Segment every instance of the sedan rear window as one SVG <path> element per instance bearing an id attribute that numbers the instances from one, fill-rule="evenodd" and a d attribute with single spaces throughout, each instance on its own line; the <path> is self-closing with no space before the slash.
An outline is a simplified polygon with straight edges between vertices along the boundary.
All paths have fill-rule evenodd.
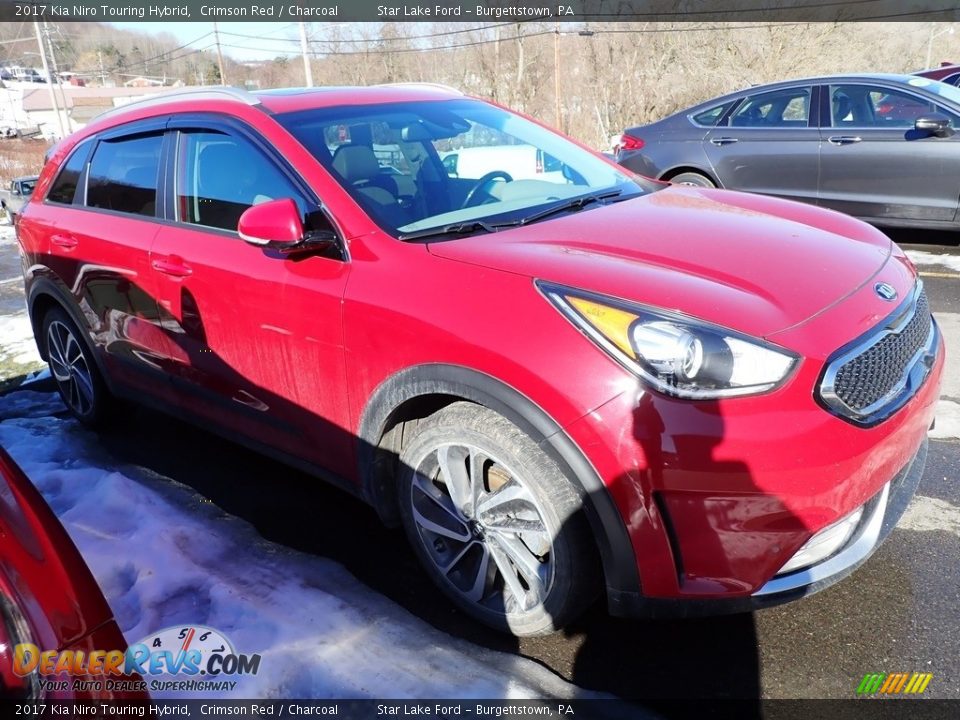
<path id="1" fill-rule="evenodd" d="M 711 127 L 715 126 L 720 119 L 726 112 L 733 103 L 732 101 L 727 103 L 716 106 L 692 116 L 692 121 L 701 126 Z"/>

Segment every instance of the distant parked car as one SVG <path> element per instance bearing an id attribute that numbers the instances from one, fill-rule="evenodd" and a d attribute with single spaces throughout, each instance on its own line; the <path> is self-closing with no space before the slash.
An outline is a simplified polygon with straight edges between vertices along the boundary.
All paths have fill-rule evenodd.
<path id="1" fill-rule="evenodd" d="M 40 494 L 7 453 L 0 447 L 0 635 L 0 698 L 27 700 L 42 698 L 49 700 L 147 699 L 147 694 L 125 689 L 121 691 L 107 689 L 106 682 L 98 689 L 91 683 L 86 690 L 74 689 L 71 681 L 64 690 L 45 690 L 36 671 L 23 675 L 14 672 L 13 656 L 17 644 L 34 644 L 41 652 L 67 650 L 88 655 L 93 651 L 125 650 L 127 645 L 103 595 L 72 541 Z M 102 676 L 73 675 L 70 680 L 103 680 Z M 66 674 L 49 679 L 62 680 L 68 678 Z"/>
<path id="2" fill-rule="evenodd" d="M 15 178 L 11 180 L 7 188 L 0 191 L 0 206 L 7 215 L 11 223 L 32 194 L 38 178 L 36 175 Z"/>
<path id="3" fill-rule="evenodd" d="M 955 86 L 960 85 L 960 64 L 945 63 L 939 67 L 915 72 L 914 75 L 936 80 Z"/>
<path id="4" fill-rule="evenodd" d="M 822 77 L 758 86 L 711 100 L 652 124 L 625 130 L 617 155 L 617 162 L 639 174 L 684 184 L 749 191 L 799 200 L 842 211 L 878 225 L 956 229 L 960 190 L 960 137 L 954 134 L 960 120 L 960 88 L 919 76 L 878 74 Z"/>

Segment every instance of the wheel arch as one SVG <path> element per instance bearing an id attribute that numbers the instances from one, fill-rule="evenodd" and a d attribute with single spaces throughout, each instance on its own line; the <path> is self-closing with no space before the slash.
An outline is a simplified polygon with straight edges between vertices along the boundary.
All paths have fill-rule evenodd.
<path id="1" fill-rule="evenodd" d="M 580 495 L 600 559 L 608 591 L 638 593 L 640 585 L 633 548 L 624 523 L 611 496 L 592 465 L 560 426 L 539 406 L 520 392 L 490 375 L 460 366 L 441 364 L 427 364 L 406 369 L 387 379 L 374 391 L 365 408 L 359 426 L 359 467 L 363 496 L 375 509 L 386 524 L 394 526 L 400 523 L 394 484 L 396 465 L 405 434 L 414 429 L 417 421 L 450 403 L 464 400 L 482 405 L 504 416 L 531 437 L 555 462 Z"/>
<path id="2" fill-rule="evenodd" d="M 59 308 L 67 314 L 80 331 L 80 335 L 95 362 L 100 376 L 111 392 L 116 392 L 112 381 L 103 364 L 102 358 L 91 343 L 89 323 L 67 290 L 52 279 L 45 277 L 37 277 L 32 280 L 27 296 L 28 313 L 40 356 L 45 362 L 48 358 L 44 345 L 40 340 L 43 328 L 43 318 L 50 309 Z"/>

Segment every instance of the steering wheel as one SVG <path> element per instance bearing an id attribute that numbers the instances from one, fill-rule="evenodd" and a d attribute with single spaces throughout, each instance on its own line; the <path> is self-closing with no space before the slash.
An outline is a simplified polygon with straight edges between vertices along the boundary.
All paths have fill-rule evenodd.
<path id="1" fill-rule="evenodd" d="M 472 207 L 476 204 L 483 204 L 481 203 L 473 203 L 478 194 L 485 186 L 490 185 L 494 180 L 501 179 L 507 182 L 513 182 L 512 176 L 506 172 L 501 170 L 496 170 L 483 175 L 470 190 L 461 206 L 461 209 Z"/>

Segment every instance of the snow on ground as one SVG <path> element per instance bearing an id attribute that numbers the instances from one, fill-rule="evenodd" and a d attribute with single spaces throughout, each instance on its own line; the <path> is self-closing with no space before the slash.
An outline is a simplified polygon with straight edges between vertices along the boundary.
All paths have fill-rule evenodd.
<path id="1" fill-rule="evenodd" d="M 15 315 L 0 315 L 0 364 L 30 365 L 42 362 L 34 338 L 33 330 L 25 306 L 22 311 Z"/>
<path id="2" fill-rule="evenodd" d="M 943 253 L 934 253 L 926 251 L 914 250 L 906 249 L 905 253 L 915 265 L 922 266 L 938 266 L 955 271 L 960 272 L 960 255 Z"/>
<path id="3" fill-rule="evenodd" d="M 240 652 L 262 654 L 260 674 L 241 678 L 233 697 L 392 698 L 505 698 L 582 697 L 586 694 L 533 662 L 515 656 L 486 650 L 439 632 L 356 580 L 340 565 L 324 558 L 298 553 L 265 540 L 246 522 L 227 515 L 185 486 L 136 466 L 118 466 L 99 448 L 95 436 L 73 420 L 50 415 L 65 410 L 55 394 L 19 390 L 0 398 L 0 441 L 40 490 L 68 531 L 99 582 L 129 643 L 138 642 L 151 633 L 172 625 L 201 624 L 221 630 Z"/>
<path id="4" fill-rule="evenodd" d="M 933 430 L 929 431 L 929 437 L 936 439 L 960 439 L 960 403 L 949 400 L 940 400 L 937 405 L 936 418 L 936 424 Z"/>

